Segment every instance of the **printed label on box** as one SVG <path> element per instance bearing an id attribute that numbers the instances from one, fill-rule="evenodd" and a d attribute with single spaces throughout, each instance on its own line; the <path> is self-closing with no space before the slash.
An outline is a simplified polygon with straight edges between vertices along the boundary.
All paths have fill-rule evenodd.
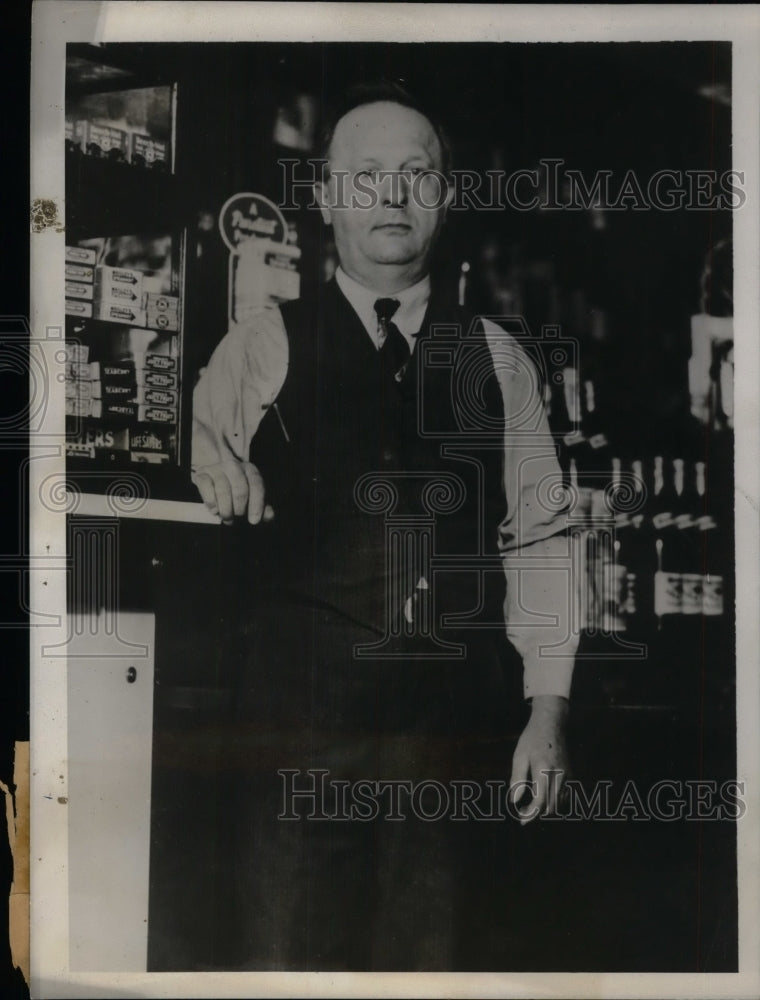
<path id="1" fill-rule="evenodd" d="M 64 344 L 64 352 L 67 363 L 87 363 L 89 355 L 89 346 L 69 341 Z"/>
<path id="2" fill-rule="evenodd" d="M 65 298 L 93 300 L 93 285 L 85 283 L 70 281 L 65 282 Z"/>
<path id="3" fill-rule="evenodd" d="M 160 312 L 146 312 L 146 326 L 150 328 L 167 332 L 178 332 L 179 327 L 178 316 L 175 314 Z"/>
<path id="4" fill-rule="evenodd" d="M 131 438 L 131 445 L 133 449 L 143 452 L 153 451 L 154 452 L 167 452 L 172 451 L 174 447 L 175 437 L 174 432 L 161 429 L 140 429 L 133 431 Z"/>
<path id="5" fill-rule="evenodd" d="M 111 125 L 103 125 L 92 122 L 86 124 L 85 143 L 85 153 L 94 156 L 100 156 L 127 162 L 129 151 L 129 140 L 128 133 Z"/>
<path id="6" fill-rule="evenodd" d="M 65 261 L 70 263 L 93 266 L 96 262 L 97 257 L 95 249 L 89 248 L 66 246 L 65 251 Z"/>
<path id="7" fill-rule="evenodd" d="M 68 281 L 93 283 L 94 278 L 93 266 L 72 263 L 65 263 L 65 279 Z"/>
<path id="8" fill-rule="evenodd" d="M 140 292 L 126 285 L 97 283 L 95 286 L 98 296 L 98 301 L 106 303 L 111 302 L 119 304 L 122 303 L 133 305 L 137 308 L 141 308 L 141 297 Z"/>
<path id="9" fill-rule="evenodd" d="M 146 299 L 145 303 L 146 311 L 178 313 L 179 297 L 167 295 L 160 293 L 150 292 L 146 292 Z"/>
<path id="10" fill-rule="evenodd" d="M 143 403 L 154 406 L 163 406 L 176 408 L 178 400 L 176 391 L 156 388 L 142 388 L 138 390 L 138 400 Z"/>
<path id="11" fill-rule="evenodd" d="M 155 423 L 176 423 L 177 419 L 176 411 L 171 409 L 158 407 L 146 406 L 140 406 L 138 409 L 138 420 L 142 422 Z"/>
<path id="12" fill-rule="evenodd" d="M 138 377 L 138 384 L 148 387 L 156 388 L 173 389 L 177 389 L 177 375 L 167 372 L 149 371 L 145 371 Z"/>
<path id="13" fill-rule="evenodd" d="M 134 165 L 151 167 L 160 166 L 166 164 L 168 149 L 166 143 L 138 133 L 133 133 L 131 147 L 131 161 Z"/>
<path id="14" fill-rule="evenodd" d="M 152 354 L 145 354 L 144 367 L 151 370 L 167 372 L 175 372 L 177 369 L 177 358 L 168 355 Z"/>
<path id="15" fill-rule="evenodd" d="M 114 322 L 132 326 L 145 327 L 145 314 L 143 310 L 125 305 L 121 305 L 110 302 L 100 302 L 97 307 L 96 318 L 110 322 Z"/>
<path id="16" fill-rule="evenodd" d="M 119 363 L 105 362 L 99 366 L 102 377 L 104 381 L 113 380 L 131 380 L 134 384 L 135 378 L 135 370 L 134 365 L 130 362 Z"/>
<path id="17" fill-rule="evenodd" d="M 77 316 L 81 318 L 91 318 L 93 314 L 93 307 L 92 303 L 84 300 L 76 299 L 65 299 L 65 314 L 70 315 Z"/>

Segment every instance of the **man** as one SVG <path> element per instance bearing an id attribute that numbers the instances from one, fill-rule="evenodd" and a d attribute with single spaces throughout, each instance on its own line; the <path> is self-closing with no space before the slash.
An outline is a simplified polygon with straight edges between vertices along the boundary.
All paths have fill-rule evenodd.
<path id="1" fill-rule="evenodd" d="M 532 365 L 515 340 L 488 320 L 474 323 L 431 286 L 430 264 L 449 202 L 440 185 L 449 167 L 445 136 L 404 91 L 394 87 L 354 89 L 333 117 L 324 140 L 329 173 L 317 189 L 322 218 L 332 227 L 341 267 L 314 303 L 291 303 L 230 331 L 215 351 L 194 393 L 193 476 L 203 500 L 226 524 L 243 517 L 257 527 L 251 535 L 251 612 L 248 722 L 275 732 L 277 769 L 298 773 L 302 792 L 309 766 L 354 782 L 359 778 L 421 779 L 462 775 L 468 744 L 488 715 L 499 668 L 492 604 L 497 566 L 505 625 L 498 626 L 522 656 L 530 715 L 514 750 L 510 781 L 521 824 L 554 809 L 567 767 L 564 730 L 576 642 L 569 627 L 568 555 L 564 509 L 545 499 L 561 480 Z M 275 807 L 269 775 L 258 775 L 256 815 L 243 837 L 260 866 L 245 892 L 258 914 L 251 923 L 249 965 L 273 968 L 453 968 L 457 962 L 452 910 L 457 893 L 449 823 L 281 823 L 265 830 L 261 811 Z M 459 341 L 448 365 L 428 364 L 437 330 L 457 328 Z M 472 358 L 486 385 L 480 394 L 457 377 L 457 358 Z M 284 857 L 300 858 L 307 887 L 285 888 Z M 429 436 L 424 427 L 426 406 L 443 429 Z M 403 910 L 416 914 L 414 937 L 400 916 Z M 412 553 L 424 521 L 429 545 Z M 410 548 L 401 554 L 392 538 L 406 538 Z M 356 930 L 359 911 L 367 915 L 363 933 Z"/>

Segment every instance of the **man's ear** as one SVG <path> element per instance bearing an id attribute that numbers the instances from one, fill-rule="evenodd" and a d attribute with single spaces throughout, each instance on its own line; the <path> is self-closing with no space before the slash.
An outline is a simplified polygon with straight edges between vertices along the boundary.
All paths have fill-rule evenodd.
<path id="1" fill-rule="evenodd" d="M 332 224 L 330 207 L 329 186 L 329 182 L 320 181 L 316 181 L 314 185 L 314 194 L 317 205 L 318 204 L 323 221 L 328 226 Z"/>

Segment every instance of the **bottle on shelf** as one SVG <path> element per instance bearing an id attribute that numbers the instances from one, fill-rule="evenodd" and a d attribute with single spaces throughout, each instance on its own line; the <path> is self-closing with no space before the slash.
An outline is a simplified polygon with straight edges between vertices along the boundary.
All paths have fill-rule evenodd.
<path id="1" fill-rule="evenodd" d="M 654 491 L 652 521 L 656 562 L 654 578 L 654 611 L 659 629 L 663 628 L 664 620 L 682 614 L 682 578 L 680 566 L 680 548 L 675 520 L 676 496 L 672 477 L 667 476 L 663 456 L 656 456 L 654 462 Z"/>
<path id="2" fill-rule="evenodd" d="M 599 545 L 601 560 L 600 600 L 601 608 L 601 628 L 605 634 L 627 632 L 627 624 L 625 615 L 627 576 L 626 559 L 630 560 L 629 547 L 630 524 L 623 500 L 622 465 L 620 458 L 614 456 L 611 460 L 611 476 L 608 489 L 595 492 L 597 496 L 601 492 L 604 499 L 606 521 L 599 523 Z"/>
<path id="3" fill-rule="evenodd" d="M 725 547 L 722 543 L 718 522 L 711 509 L 706 492 L 705 462 L 697 462 L 695 483 L 700 513 L 696 522 L 696 527 L 699 534 L 699 563 L 702 574 L 701 607 L 702 614 L 707 618 L 714 620 L 724 615 L 724 579 L 723 566 Z"/>
<path id="4" fill-rule="evenodd" d="M 702 578 L 696 513 L 699 505 L 695 469 L 687 467 L 682 459 L 675 459 L 674 464 L 674 483 L 677 500 L 675 521 L 679 536 L 681 556 L 681 614 L 687 617 L 700 616 L 702 609 Z"/>
<path id="5" fill-rule="evenodd" d="M 639 634 L 645 634 L 653 618 L 654 595 L 653 590 L 653 564 L 648 555 L 652 542 L 651 524 L 647 516 L 648 502 L 647 487 L 644 475 L 644 462 L 640 459 L 633 459 L 630 469 L 632 498 L 621 559 L 626 568 L 626 598 L 625 615 L 629 629 Z"/>

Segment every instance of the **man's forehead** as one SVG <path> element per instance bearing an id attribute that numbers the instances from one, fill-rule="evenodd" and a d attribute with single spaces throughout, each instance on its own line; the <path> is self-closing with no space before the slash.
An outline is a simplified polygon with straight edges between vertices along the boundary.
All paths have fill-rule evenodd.
<path id="1" fill-rule="evenodd" d="M 331 158 L 347 156 L 377 155 L 384 150 L 394 151 L 403 146 L 408 147 L 410 152 L 417 148 L 440 160 L 441 148 L 438 137 L 430 121 L 421 113 L 412 108 L 393 102 L 382 101 L 359 106 L 346 113 L 337 123 L 330 148 Z"/>

